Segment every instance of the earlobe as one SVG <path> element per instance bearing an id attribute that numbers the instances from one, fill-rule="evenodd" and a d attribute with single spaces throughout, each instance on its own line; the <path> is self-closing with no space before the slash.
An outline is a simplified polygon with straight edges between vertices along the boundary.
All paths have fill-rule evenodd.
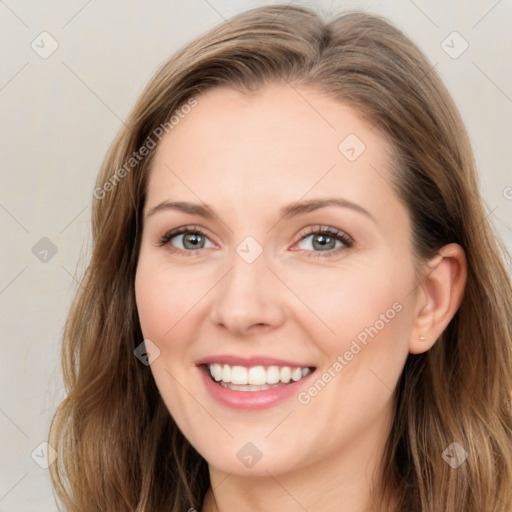
<path id="1" fill-rule="evenodd" d="M 464 250 L 460 245 L 453 243 L 442 247 L 427 265 L 418 295 L 417 306 L 418 311 L 411 334 L 409 346 L 410 353 L 416 354 L 425 352 L 431 348 L 445 329 L 457 311 L 462 301 L 464 293 L 467 275 L 467 263 Z"/>

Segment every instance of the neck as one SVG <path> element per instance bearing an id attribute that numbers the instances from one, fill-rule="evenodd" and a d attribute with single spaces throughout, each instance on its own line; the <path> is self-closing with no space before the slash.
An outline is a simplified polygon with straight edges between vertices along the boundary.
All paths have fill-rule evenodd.
<path id="1" fill-rule="evenodd" d="M 291 472 L 275 474 L 265 470 L 266 475 L 256 476 L 235 475 L 210 466 L 210 487 L 203 503 L 202 512 L 227 512 L 235 509 L 239 512 L 262 512 L 278 508 L 282 512 L 297 512 L 303 510 L 321 510 L 325 512 L 339 512 L 341 503 L 345 512 L 384 512 L 381 508 L 377 508 L 372 498 L 372 491 L 379 481 L 380 470 L 385 442 L 384 436 L 375 438 L 375 432 L 360 436 L 358 440 L 339 452 L 314 464 L 304 466 Z"/>

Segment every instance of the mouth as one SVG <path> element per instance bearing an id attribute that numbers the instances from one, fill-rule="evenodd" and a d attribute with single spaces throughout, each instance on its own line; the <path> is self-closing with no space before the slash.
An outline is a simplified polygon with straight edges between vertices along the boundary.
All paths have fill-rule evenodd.
<path id="1" fill-rule="evenodd" d="M 300 381 L 315 370 L 315 367 L 310 367 L 306 366 L 302 367 L 282 366 L 273 365 L 265 366 L 259 365 L 250 367 L 217 363 L 201 365 L 202 369 L 209 377 L 212 381 L 223 388 L 234 391 L 253 392 L 258 392 L 276 388 L 285 387 Z"/>

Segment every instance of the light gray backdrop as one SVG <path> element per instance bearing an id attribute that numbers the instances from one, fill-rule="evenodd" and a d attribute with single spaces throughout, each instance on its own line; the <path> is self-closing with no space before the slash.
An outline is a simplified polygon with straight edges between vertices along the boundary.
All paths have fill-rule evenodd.
<path id="1" fill-rule="evenodd" d="M 90 207 L 95 177 L 109 144 L 145 84 L 160 63 L 182 44 L 237 12 L 272 1 L 198 0 L 184 1 L 58 0 L 39 2 L 27 0 L 0 0 L 0 76 L 1 150 L 0 227 L 2 232 L 0 278 L 0 317 L 2 336 L 0 364 L 0 512 L 14 511 L 35 512 L 56 510 L 47 468 L 53 453 L 45 444 L 50 418 L 63 393 L 59 362 L 60 339 L 67 310 L 90 251 Z M 418 43 L 440 73 L 459 106 L 474 145 L 483 190 L 491 218 L 511 252 L 512 248 L 512 176 L 510 160 L 512 112 L 512 0 L 450 1 L 441 0 L 329 1 L 291 3 L 316 6 L 323 14 L 357 8 L 386 15 Z"/>

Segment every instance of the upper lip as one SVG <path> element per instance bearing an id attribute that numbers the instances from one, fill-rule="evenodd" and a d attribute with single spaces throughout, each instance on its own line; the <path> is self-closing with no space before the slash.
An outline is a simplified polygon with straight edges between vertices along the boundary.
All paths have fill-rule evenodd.
<path id="1" fill-rule="evenodd" d="M 281 359 L 265 356 L 258 356 L 244 357 L 225 354 L 227 355 L 216 355 L 204 357 L 196 362 L 198 366 L 202 365 L 219 364 L 226 364 L 232 366 L 254 367 L 257 366 L 283 366 L 307 368 L 314 368 L 314 366 L 310 364 L 306 364 L 295 361 Z"/>

